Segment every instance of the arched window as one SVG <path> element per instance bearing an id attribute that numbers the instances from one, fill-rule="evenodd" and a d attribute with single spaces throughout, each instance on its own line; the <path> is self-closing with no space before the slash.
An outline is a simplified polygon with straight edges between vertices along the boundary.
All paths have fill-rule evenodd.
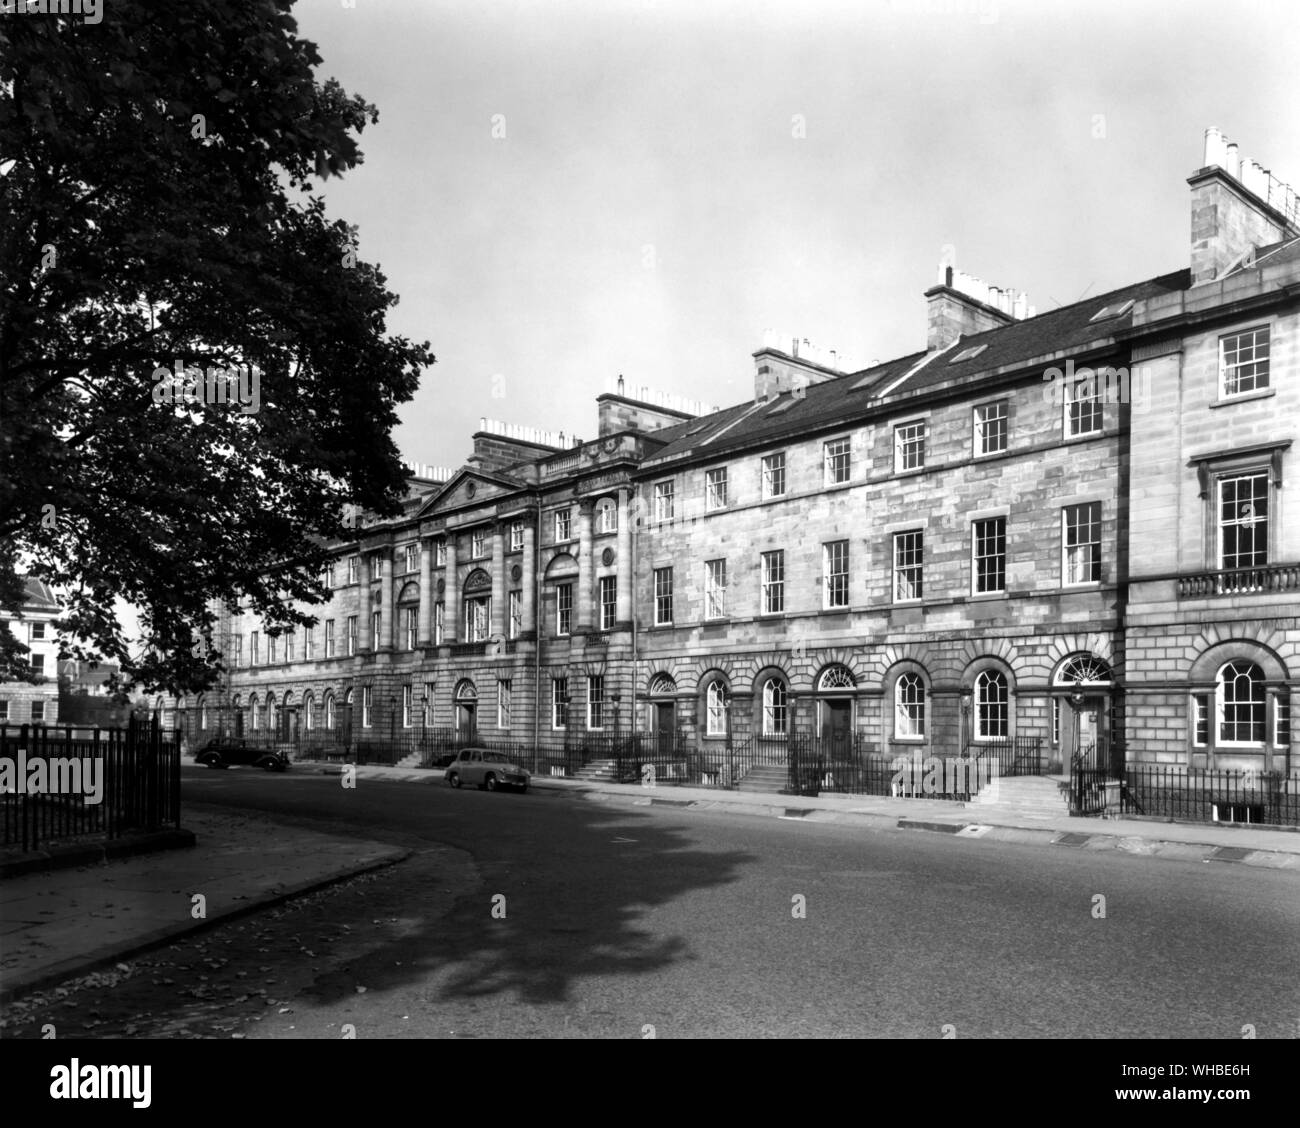
<path id="1" fill-rule="evenodd" d="M 398 598 L 399 649 L 414 651 L 418 643 L 418 623 L 419 585 L 414 582 L 408 582 L 401 588 Z"/>
<path id="2" fill-rule="evenodd" d="M 275 698 L 273 694 L 268 694 L 266 702 L 266 728 L 274 737 L 277 733 L 278 719 L 278 712 Z"/>
<path id="3" fill-rule="evenodd" d="M 982 740 L 1005 739 L 1009 734 L 1009 698 L 1008 683 L 1004 674 L 996 670 L 984 670 L 975 678 L 975 738 Z"/>
<path id="4" fill-rule="evenodd" d="M 473 681 L 466 678 L 458 682 L 454 691 L 454 700 L 459 701 L 475 701 L 477 698 L 477 692 L 476 687 Z"/>
<path id="5" fill-rule="evenodd" d="M 1110 685 L 1113 681 L 1113 676 L 1110 668 L 1104 661 L 1091 655 L 1076 655 L 1063 663 L 1057 673 L 1055 681 L 1056 685 Z"/>
<path id="6" fill-rule="evenodd" d="M 724 683 L 720 680 L 713 680 L 707 685 L 705 696 L 706 718 L 706 736 L 725 736 L 728 731 L 728 716 L 730 704 L 730 696 Z"/>
<path id="7" fill-rule="evenodd" d="M 482 569 L 475 569 L 465 579 L 463 589 L 463 606 L 464 640 L 468 643 L 487 641 L 489 637 L 492 611 L 491 604 L 492 581 L 490 575 Z"/>
<path id="8" fill-rule="evenodd" d="M 324 712 L 325 728 L 328 730 L 334 730 L 336 726 L 335 699 L 333 692 L 327 692 L 324 698 Z"/>
<path id="9" fill-rule="evenodd" d="M 652 678 L 649 684 L 648 691 L 650 696 L 658 696 L 676 694 L 677 688 L 674 680 L 669 674 L 659 673 Z"/>
<path id="10" fill-rule="evenodd" d="M 303 726 L 306 730 L 310 730 L 314 729 L 314 695 L 310 692 L 306 692 L 304 696 L 302 707 L 303 719 Z"/>
<path id="11" fill-rule="evenodd" d="M 1217 682 L 1219 729 L 1219 743 L 1225 745 L 1261 745 L 1265 742 L 1266 722 L 1266 693 L 1263 672 L 1256 664 L 1243 660 L 1235 660 L 1224 665 L 1219 672 Z"/>
<path id="12" fill-rule="evenodd" d="M 786 736 L 788 729 L 788 688 L 785 680 L 777 676 L 772 676 L 763 683 L 762 692 L 762 733 L 766 736 Z"/>
<path id="13" fill-rule="evenodd" d="M 895 683 L 895 739 L 924 739 L 926 728 L 926 691 L 924 682 L 918 673 L 908 672 L 899 676 Z"/>
<path id="14" fill-rule="evenodd" d="M 820 676 L 817 687 L 819 692 L 852 689 L 856 686 L 856 681 L 852 673 L 847 667 L 838 664 L 827 667 Z"/>
<path id="15" fill-rule="evenodd" d="M 204 732 L 208 727 L 208 711 L 206 697 L 200 697 L 198 702 L 199 710 L 199 729 Z"/>
<path id="16" fill-rule="evenodd" d="M 257 694 L 250 694 L 248 707 L 249 709 L 249 723 L 251 731 L 258 731 L 260 727 L 261 717 L 259 709 Z"/>

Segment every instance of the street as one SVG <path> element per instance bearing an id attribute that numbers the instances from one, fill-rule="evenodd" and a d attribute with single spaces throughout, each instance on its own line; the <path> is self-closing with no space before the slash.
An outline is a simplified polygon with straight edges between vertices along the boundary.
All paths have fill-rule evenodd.
<path id="1" fill-rule="evenodd" d="M 1300 875 L 1286 871 L 959 839 L 948 835 L 584 802 L 534 789 L 525 795 L 363 780 L 346 790 L 335 775 L 185 768 L 185 801 L 239 808 L 319 831 L 391 842 L 414 851 L 407 861 L 176 942 L 94 977 L 79 989 L 21 1000 L 10 1008 L 6 1036 L 39 1037 L 42 1023 L 57 1022 L 60 1036 L 311 1038 L 367 1038 L 582 1037 L 1239 1038 L 1248 1023 L 1265 1039 L 1299 1035 Z"/>

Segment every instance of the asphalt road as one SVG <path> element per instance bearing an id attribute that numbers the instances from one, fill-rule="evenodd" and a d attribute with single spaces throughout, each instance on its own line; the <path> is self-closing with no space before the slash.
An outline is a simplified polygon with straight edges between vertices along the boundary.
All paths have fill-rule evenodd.
<path id="1" fill-rule="evenodd" d="M 664 808 L 622 808 L 532 791 L 525 795 L 368 781 L 344 790 L 336 776 L 185 770 L 186 801 L 238 806 L 316 829 L 401 844 L 416 852 L 407 862 L 169 946 L 60 1000 L 69 1036 L 339 1037 L 349 1023 L 360 1037 L 943 1037 L 1239 1038 L 1248 1023 L 1260 1038 L 1300 1037 L 1300 874 L 1233 865 L 1179 862 L 1124 854 L 1001 844 L 915 831 L 891 831 Z"/>

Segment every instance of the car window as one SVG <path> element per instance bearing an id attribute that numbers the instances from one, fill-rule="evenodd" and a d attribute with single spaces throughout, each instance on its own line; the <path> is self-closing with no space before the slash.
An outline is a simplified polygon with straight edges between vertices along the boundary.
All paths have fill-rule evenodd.
<path id="1" fill-rule="evenodd" d="M 460 758 L 461 760 L 466 761 L 470 760 L 472 757 L 472 753 L 470 750 L 466 750 L 461 753 Z"/>

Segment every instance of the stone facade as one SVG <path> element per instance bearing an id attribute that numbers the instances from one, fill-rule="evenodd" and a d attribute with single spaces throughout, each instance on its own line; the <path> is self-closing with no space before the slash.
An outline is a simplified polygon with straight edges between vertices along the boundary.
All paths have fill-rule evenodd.
<path id="1" fill-rule="evenodd" d="M 620 393 L 599 397 L 599 438 L 573 447 L 478 434 L 471 464 L 439 483 L 415 482 L 406 514 L 338 546 L 330 601 L 318 610 L 309 653 L 280 639 L 274 662 L 250 615 L 226 626 L 238 669 L 207 719 L 222 726 L 265 724 L 267 695 L 316 729 L 338 722 L 350 694 L 352 734 L 379 739 L 420 725 L 524 743 L 628 728 L 714 748 L 796 734 L 856 738 L 855 747 L 950 754 L 985 742 L 1036 741 L 1046 764 L 1064 768 L 1075 753 L 1096 760 L 1293 769 L 1289 713 L 1300 701 L 1300 509 L 1292 472 L 1299 419 L 1300 227 L 1216 166 L 1193 176 L 1193 267 L 1037 316 L 1024 299 L 948 271 L 929 297 L 929 349 L 848 375 L 770 342 L 755 354 L 755 399 L 700 417 Z M 1277 237 L 1251 260 L 1240 244 Z"/>
<path id="2" fill-rule="evenodd" d="M 0 724 L 55 724 L 59 722 L 58 659 L 58 641 L 53 625 L 61 610 L 48 586 L 36 580 L 28 579 L 25 583 L 24 601 L 20 618 L 16 620 L 6 613 L 0 615 L 0 629 L 8 629 L 28 650 L 28 656 L 35 669 L 35 681 L 0 681 Z"/>

